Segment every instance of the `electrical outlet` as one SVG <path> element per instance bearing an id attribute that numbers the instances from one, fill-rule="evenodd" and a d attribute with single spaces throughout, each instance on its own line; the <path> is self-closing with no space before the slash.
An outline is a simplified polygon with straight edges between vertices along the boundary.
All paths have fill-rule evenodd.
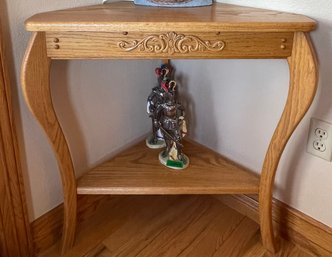
<path id="1" fill-rule="evenodd" d="M 313 143 L 313 148 L 318 151 L 321 152 L 325 152 L 326 150 L 326 145 L 320 140 L 315 140 Z"/>
<path id="2" fill-rule="evenodd" d="M 312 118 L 311 120 L 309 133 L 307 145 L 307 152 L 323 159 L 330 161 L 332 160 L 332 124 L 329 123 L 324 121 Z"/>
<path id="3" fill-rule="evenodd" d="M 328 137 L 328 132 L 325 130 L 321 128 L 316 128 L 315 130 L 315 134 L 318 138 L 323 139 L 327 139 Z"/>

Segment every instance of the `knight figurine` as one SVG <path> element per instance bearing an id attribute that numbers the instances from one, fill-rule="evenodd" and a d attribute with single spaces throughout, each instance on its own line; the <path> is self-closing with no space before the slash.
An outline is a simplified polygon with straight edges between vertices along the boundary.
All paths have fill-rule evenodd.
<path id="1" fill-rule="evenodd" d="M 184 108 L 177 100 L 177 82 L 171 78 L 172 68 L 169 64 L 165 64 L 155 70 L 158 77 L 158 86 L 154 87 L 148 98 L 147 105 L 147 111 L 152 121 L 152 133 L 146 140 L 147 146 L 151 148 L 165 148 L 159 155 L 159 161 L 166 166 L 173 169 L 185 169 L 189 164 L 189 159 L 183 152 L 182 138 L 187 134 L 187 128 L 185 118 L 185 112 Z"/>
<path id="2" fill-rule="evenodd" d="M 154 69 L 158 79 L 158 85 L 152 89 L 152 91 L 149 96 L 147 102 L 147 112 L 152 121 L 152 132 L 146 140 L 146 144 L 148 147 L 153 149 L 165 147 L 165 142 L 162 134 L 160 130 L 158 121 L 157 116 L 157 111 L 160 105 L 165 102 L 165 96 L 168 91 L 169 81 L 171 80 L 172 68 L 169 64 L 164 64 L 159 68 Z"/>
<path id="3" fill-rule="evenodd" d="M 185 113 L 184 108 L 181 104 L 176 101 L 176 83 L 174 80 L 169 82 L 169 86 L 168 91 L 165 96 L 165 102 L 161 104 L 158 111 L 157 110 L 160 129 L 161 132 L 165 141 L 166 147 L 159 155 L 159 159 L 162 164 L 170 168 L 177 169 L 182 169 L 186 168 L 189 164 L 189 159 L 183 152 L 183 146 L 182 139 L 186 136 L 187 132 L 187 128 L 185 118 Z"/>

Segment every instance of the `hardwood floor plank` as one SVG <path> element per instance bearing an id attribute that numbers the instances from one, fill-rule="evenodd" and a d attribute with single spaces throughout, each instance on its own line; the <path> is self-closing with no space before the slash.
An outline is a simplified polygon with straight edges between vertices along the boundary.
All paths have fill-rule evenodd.
<path id="1" fill-rule="evenodd" d="M 213 257 L 225 256 L 230 257 L 234 257 L 243 256 L 245 252 L 246 247 L 250 241 L 253 236 L 257 233 L 258 229 L 258 224 L 246 217 L 245 217 L 237 227 L 222 245 L 212 256 Z"/>
<path id="2" fill-rule="evenodd" d="M 214 217 L 209 221 L 207 221 L 207 224 L 203 231 L 196 230 L 196 237 L 192 242 L 188 242 L 188 244 L 184 250 L 178 255 L 172 255 L 175 256 L 182 256 L 180 257 L 188 256 L 192 257 L 211 256 L 216 252 L 231 234 L 236 228 L 240 223 L 244 216 L 238 215 L 226 208 L 222 210 L 218 210 L 213 212 Z M 189 231 L 187 232 L 191 233 L 194 231 Z"/>
<path id="3" fill-rule="evenodd" d="M 87 234 L 91 231 L 89 236 L 87 237 L 78 236 L 78 240 L 80 240 L 83 245 L 90 246 L 94 246 L 101 241 L 111 234 L 115 233 L 118 229 L 124 227 L 128 220 L 132 220 L 132 217 L 141 213 L 142 212 L 144 213 L 149 212 L 150 209 L 159 209 L 161 212 L 165 209 L 172 205 L 173 202 L 177 201 L 177 197 L 157 197 L 149 196 L 145 198 L 137 196 L 131 197 L 120 197 L 117 202 L 117 203 L 110 206 L 106 206 L 104 211 L 101 215 L 93 217 L 93 222 L 90 223 L 81 227 L 82 232 L 78 234 Z M 75 248 L 70 251 L 71 255 L 67 256 L 69 257 L 73 256 L 74 257 L 82 256 L 86 251 L 82 249 Z"/>
<path id="4" fill-rule="evenodd" d="M 204 252 L 203 256 L 209 256 L 209 252 L 206 250 L 213 250 L 220 245 L 228 236 L 236 226 L 240 223 L 242 216 L 235 213 L 231 212 L 226 208 L 220 208 L 220 206 L 216 206 L 214 202 L 204 203 L 196 209 L 193 209 L 191 214 L 185 215 L 185 213 L 178 215 L 180 218 L 164 231 L 158 235 L 152 243 L 140 256 L 153 256 L 153 254 L 158 253 L 158 256 L 202 256 L 200 252 Z M 201 247 L 207 244 L 205 247 Z"/>
<path id="5" fill-rule="evenodd" d="M 263 256 L 264 257 L 311 257 L 315 256 L 303 250 L 291 243 L 284 240 L 282 240 L 281 243 L 280 251 L 276 254 L 273 254 L 267 251 L 266 252 Z"/>
<path id="6" fill-rule="evenodd" d="M 145 197 L 136 196 L 124 197 L 120 196 L 118 197 L 114 197 L 113 200 L 102 206 L 93 217 L 82 224 L 78 229 L 78 235 L 74 247 L 67 252 L 63 257 L 79 257 L 94 249 L 93 248 L 97 245 L 129 220 L 130 220 L 132 215 L 144 210 L 148 205 L 148 208 L 160 208 L 169 206 L 172 202 L 177 200 L 177 196 L 169 197 L 166 196 L 158 197 L 149 196 Z M 40 256 L 47 257 L 56 257 L 60 256 L 55 249 L 53 252 Z"/>
<path id="7" fill-rule="evenodd" d="M 104 251 L 108 251 L 107 250 L 104 244 L 101 243 L 99 244 L 93 249 L 83 256 L 86 257 L 93 257 L 100 256 L 100 253 L 101 255 Z"/>
<path id="8" fill-rule="evenodd" d="M 251 241 L 247 244 L 245 252 L 242 257 L 263 257 L 266 252 L 266 250 L 262 245 L 260 235 L 260 231 L 257 231 L 255 235 L 252 237 Z"/>
<path id="9" fill-rule="evenodd" d="M 108 249 L 106 248 L 97 256 L 94 257 L 111 257 L 112 256 Z"/>
<path id="10" fill-rule="evenodd" d="M 67 253 L 61 257 L 183 257 L 310 257 L 314 256 L 286 241 L 282 241 L 280 253 L 273 255 L 269 254 L 262 245 L 258 228 L 258 224 L 246 217 L 209 196 L 118 196 L 100 206 L 95 215 L 84 222 L 78 231 L 78 237 L 74 247 Z M 38 257 L 60 257 L 57 244 Z"/>
<path id="11" fill-rule="evenodd" d="M 252 246 L 248 248 L 247 252 L 243 255 L 239 255 L 239 256 L 244 257 L 314 257 L 318 255 L 311 254 L 295 245 L 282 239 L 281 241 L 281 245 L 280 250 L 277 254 L 273 254 L 267 251 L 262 245 L 259 233 L 258 233 L 254 236 L 252 240 L 253 244 Z"/>
<path id="12" fill-rule="evenodd" d="M 165 211 L 154 210 L 134 216 L 128 223 L 105 240 L 104 243 L 108 248 L 111 253 L 115 256 L 156 256 L 156 251 L 158 251 L 158 256 L 163 256 L 164 246 L 167 242 L 172 241 L 173 237 L 183 233 L 183 232 L 189 224 L 197 219 L 204 213 L 209 212 L 210 207 L 208 198 L 194 197 L 189 197 L 183 201 L 179 201 Z M 159 240 L 161 236 L 163 240 Z M 205 200 L 208 203 L 204 203 Z"/>

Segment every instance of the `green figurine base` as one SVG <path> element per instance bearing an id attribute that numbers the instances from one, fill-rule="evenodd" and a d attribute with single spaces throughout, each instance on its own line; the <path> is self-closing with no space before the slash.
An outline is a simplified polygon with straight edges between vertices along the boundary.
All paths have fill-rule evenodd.
<path id="1" fill-rule="evenodd" d="M 167 167 L 172 169 L 181 170 L 187 168 L 189 165 L 189 157 L 184 154 L 182 154 L 183 158 L 183 161 L 177 160 L 171 160 L 169 159 L 167 153 L 165 157 L 164 151 L 162 151 L 159 155 L 159 159 L 160 163 Z"/>
<path id="2" fill-rule="evenodd" d="M 152 149 L 157 149 L 164 148 L 166 145 L 164 140 L 159 138 L 158 138 L 157 142 L 153 142 L 153 136 L 151 135 L 146 139 L 146 143 L 147 147 L 151 148 Z"/>

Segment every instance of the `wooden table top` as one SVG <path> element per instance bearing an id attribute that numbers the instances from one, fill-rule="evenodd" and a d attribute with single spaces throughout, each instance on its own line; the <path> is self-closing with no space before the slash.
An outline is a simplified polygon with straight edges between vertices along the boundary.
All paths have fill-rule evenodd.
<path id="1" fill-rule="evenodd" d="M 37 14 L 33 16 L 26 21 L 26 27 L 28 31 L 102 31 L 106 32 L 133 31 L 138 31 L 142 32 L 147 31 L 188 31 L 191 27 L 196 32 L 215 31 L 249 31 L 272 32 L 279 32 L 310 31 L 314 29 L 316 25 L 315 21 L 302 15 L 281 12 L 240 6 L 219 3 L 215 3 L 211 6 L 188 8 L 167 8 L 138 6 L 131 2 L 117 2 L 103 5 L 98 5 L 55 11 Z"/>

